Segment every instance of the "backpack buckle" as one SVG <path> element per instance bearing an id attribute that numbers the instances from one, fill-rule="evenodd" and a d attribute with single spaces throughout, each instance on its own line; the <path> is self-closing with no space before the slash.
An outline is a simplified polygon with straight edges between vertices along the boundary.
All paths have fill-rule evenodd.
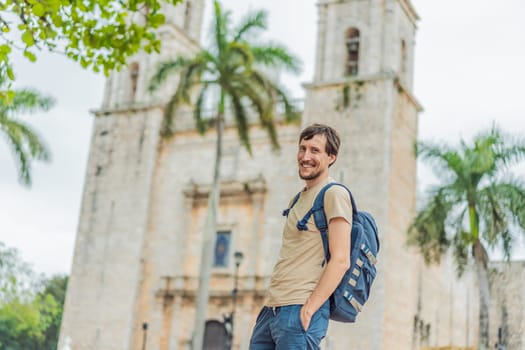
<path id="1" fill-rule="evenodd" d="M 364 243 L 361 245 L 361 249 L 368 259 L 372 265 L 375 265 L 377 263 L 377 259 L 366 245 Z"/>

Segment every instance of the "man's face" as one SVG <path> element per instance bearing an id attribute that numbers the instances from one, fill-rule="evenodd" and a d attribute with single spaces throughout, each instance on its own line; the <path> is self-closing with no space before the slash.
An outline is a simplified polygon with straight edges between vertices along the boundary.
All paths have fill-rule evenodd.
<path id="1" fill-rule="evenodd" d="M 326 136 L 322 134 L 312 136 L 312 138 L 308 140 L 304 139 L 300 141 L 297 157 L 299 169 L 299 175 L 302 180 L 313 180 L 328 172 L 328 168 L 331 163 L 335 161 L 336 157 L 335 155 L 329 155 L 326 151 Z"/>

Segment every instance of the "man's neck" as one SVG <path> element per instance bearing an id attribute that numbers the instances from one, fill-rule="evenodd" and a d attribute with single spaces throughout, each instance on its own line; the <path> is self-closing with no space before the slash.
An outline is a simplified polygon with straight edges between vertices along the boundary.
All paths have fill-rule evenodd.
<path id="1" fill-rule="evenodd" d="M 305 180 L 305 189 L 308 190 L 314 187 L 327 179 L 328 179 L 329 175 L 330 174 L 326 173 L 314 179 L 310 180 Z"/>

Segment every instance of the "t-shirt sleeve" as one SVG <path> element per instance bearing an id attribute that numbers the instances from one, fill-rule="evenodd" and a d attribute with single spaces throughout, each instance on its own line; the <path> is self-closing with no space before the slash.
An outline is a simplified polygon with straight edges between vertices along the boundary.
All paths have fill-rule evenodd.
<path id="1" fill-rule="evenodd" d="M 349 194 L 347 190 L 341 186 L 335 185 L 330 187 L 325 194 L 324 202 L 325 208 L 325 214 L 329 223 L 331 219 L 338 217 L 344 218 L 348 223 L 352 224 L 352 207 Z"/>

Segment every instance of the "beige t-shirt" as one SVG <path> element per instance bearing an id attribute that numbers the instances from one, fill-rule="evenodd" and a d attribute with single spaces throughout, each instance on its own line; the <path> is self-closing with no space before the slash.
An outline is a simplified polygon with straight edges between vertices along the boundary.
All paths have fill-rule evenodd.
<path id="1" fill-rule="evenodd" d="M 296 226 L 297 222 L 303 218 L 306 213 L 312 206 L 316 196 L 325 185 L 333 180 L 329 178 L 319 184 L 302 192 L 297 202 L 289 213 L 284 227 L 282 245 L 276 264 L 273 270 L 265 304 L 269 306 L 281 306 L 299 304 L 304 304 L 316 286 L 324 269 L 324 262 L 325 258 L 321 235 L 315 224 L 312 214 L 307 223 L 308 231 L 299 231 Z M 325 194 L 324 203 L 327 222 L 336 217 L 343 217 L 347 222 L 352 223 L 352 209 L 348 192 L 342 186 L 332 186 Z"/>

